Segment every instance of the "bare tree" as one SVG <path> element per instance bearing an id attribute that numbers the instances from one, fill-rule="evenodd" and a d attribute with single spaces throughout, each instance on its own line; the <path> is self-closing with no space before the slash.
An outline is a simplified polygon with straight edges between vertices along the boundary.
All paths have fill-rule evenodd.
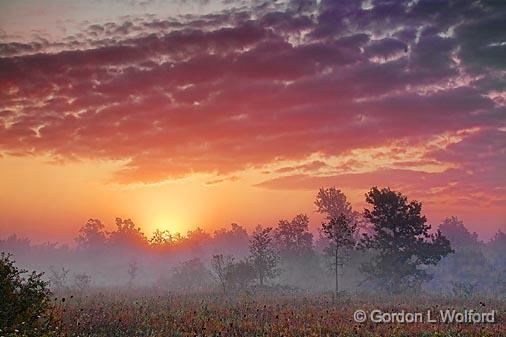
<path id="1" fill-rule="evenodd" d="M 137 276 L 139 268 L 137 261 L 131 261 L 128 266 L 128 273 L 129 277 L 128 286 L 130 287 L 132 286 L 134 281 Z"/>
<path id="2" fill-rule="evenodd" d="M 217 255 L 213 255 L 211 262 L 211 269 L 213 276 L 222 289 L 224 294 L 226 293 L 227 285 L 227 276 L 229 272 L 231 266 L 234 260 L 232 256 L 224 256 L 222 253 Z"/>
<path id="3" fill-rule="evenodd" d="M 69 270 L 62 267 L 61 270 L 57 270 L 52 266 L 49 267 L 50 271 L 49 278 L 50 283 L 52 286 L 54 291 L 59 292 L 63 290 L 65 288 L 69 271 Z"/>

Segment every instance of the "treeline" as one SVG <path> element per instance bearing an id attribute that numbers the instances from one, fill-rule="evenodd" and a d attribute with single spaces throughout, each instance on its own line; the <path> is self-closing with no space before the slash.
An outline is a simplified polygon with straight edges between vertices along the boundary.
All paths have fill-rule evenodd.
<path id="1" fill-rule="evenodd" d="M 32 245 L 29 240 L 12 236 L 0 241 L 0 250 L 12 254 L 23 267 L 43 271 L 55 292 L 71 289 L 82 293 L 92 286 L 155 287 L 162 290 L 179 291 L 221 291 L 227 293 L 265 289 L 284 291 L 315 291 L 404 293 L 427 292 L 466 297 L 478 294 L 498 295 L 506 293 L 506 234 L 499 232 L 487 243 L 481 242 L 475 233 L 471 233 L 457 217 L 446 218 L 434 231 L 422 213 L 422 204 L 387 188 L 373 188 L 365 195 L 369 207 L 362 212 L 354 211 L 343 193 L 337 188 L 320 189 L 315 198 L 316 210 L 326 218 L 315 237 L 309 230 L 309 217 L 301 213 L 290 220 L 281 220 L 274 226 L 257 226 L 251 234 L 238 224 L 209 233 L 198 227 L 184 235 L 158 229 L 148 238 L 132 220 L 117 218 L 115 230 L 109 233 L 99 219 L 89 219 L 78 231 L 75 248 L 54 244 Z"/>

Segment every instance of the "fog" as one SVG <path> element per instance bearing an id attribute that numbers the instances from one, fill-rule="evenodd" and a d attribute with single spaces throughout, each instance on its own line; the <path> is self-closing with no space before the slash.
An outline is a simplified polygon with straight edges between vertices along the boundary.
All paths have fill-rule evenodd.
<path id="1" fill-rule="evenodd" d="M 166 231 L 157 231 L 148 238 L 130 219 L 116 219 L 116 230 L 106 233 L 104 223 L 97 219 L 89 219 L 77 233 L 74 248 L 56 243 L 32 244 L 28 238 L 21 238 L 13 235 L 0 239 L 0 251 L 12 254 L 17 264 L 23 268 L 44 273 L 44 278 L 55 293 L 66 291 L 82 292 L 97 288 L 109 287 L 130 289 L 137 288 L 154 288 L 162 291 L 207 292 L 211 291 L 246 292 L 263 287 L 287 292 L 326 292 L 335 290 L 335 257 L 329 256 L 327 251 L 331 243 L 321 230 L 316 236 L 308 231 L 309 218 L 302 213 L 289 220 L 283 220 L 271 227 L 259 227 L 253 232 L 248 233 L 241 225 L 235 224 L 209 233 L 198 227 L 184 235 L 173 235 Z M 476 234 L 468 231 L 462 221 L 452 216 L 436 227 L 450 241 L 453 252 L 445 256 L 435 265 L 421 266 L 431 276 L 421 285 L 420 292 L 438 295 L 468 297 L 475 295 L 493 296 L 504 293 L 506 274 L 506 234 L 498 232 L 492 240 L 485 242 L 479 240 Z M 375 287 L 380 282 L 372 280 L 370 275 L 364 272 L 364 265 L 375 257 L 374 249 L 360 249 L 353 247 L 346 252 L 338 264 L 338 291 L 351 294 L 374 293 L 387 293 L 392 290 Z M 269 241 L 267 253 L 272 257 L 272 270 L 268 269 L 262 277 L 255 268 L 255 239 L 262 238 L 262 232 Z M 354 234 L 359 242 L 360 236 L 372 228 L 363 220 Z"/>

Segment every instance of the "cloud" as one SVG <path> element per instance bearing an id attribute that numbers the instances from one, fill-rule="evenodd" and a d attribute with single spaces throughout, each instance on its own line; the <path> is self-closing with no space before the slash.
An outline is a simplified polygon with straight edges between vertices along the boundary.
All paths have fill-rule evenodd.
<path id="1" fill-rule="evenodd" d="M 314 174 L 327 164 L 325 158 L 341 156 L 357 149 L 372 149 L 402 140 L 413 147 L 421 146 L 432 137 L 474 128 L 486 130 L 489 143 L 501 136 L 505 123 L 504 105 L 490 97 L 490 93 L 504 90 L 504 82 L 496 70 L 503 68 L 497 18 L 505 12 L 488 3 L 463 2 L 458 4 L 435 3 L 431 1 L 405 2 L 375 1 L 370 9 L 355 1 L 322 1 L 318 9 L 312 1 L 293 1 L 285 5 L 239 7 L 214 14 L 174 18 L 128 17 L 124 22 L 86 25 L 81 33 L 58 41 L 0 44 L 0 149 L 4 154 L 47 155 L 57 161 L 80 160 L 117 160 L 126 164 L 111 178 L 121 183 L 152 183 L 199 173 L 209 173 L 227 177 L 250 168 L 260 168 L 289 160 L 301 164 L 273 169 L 276 175 L 299 171 L 305 174 L 276 178 L 259 186 L 292 188 L 343 179 L 340 175 L 323 178 Z M 436 151 L 423 160 L 441 163 L 465 163 L 473 154 L 450 146 Z M 402 170 L 394 172 L 408 181 L 422 177 L 437 184 L 440 174 Z M 364 176 L 345 176 L 350 182 L 373 181 L 377 178 L 389 179 L 384 170 Z M 445 175 L 467 180 L 467 164 Z M 316 153 L 322 159 L 307 165 L 307 159 Z M 502 168 L 502 163 L 491 160 L 489 165 Z M 493 171 L 489 171 L 491 180 L 501 179 Z M 349 160 L 347 169 L 353 170 L 353 162 Z"/>

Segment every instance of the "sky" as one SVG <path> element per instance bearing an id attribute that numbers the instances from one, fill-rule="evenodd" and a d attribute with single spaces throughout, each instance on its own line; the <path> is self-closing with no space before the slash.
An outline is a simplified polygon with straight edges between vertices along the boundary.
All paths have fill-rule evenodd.
<path id="1" fill-rule="evenodd" d="M 70 242 L 87 218 L 99 218 L 110 226 L 116 217 L 131 218 L 148 234 L 157 228 L 184 233 L 198 225 L 210 232 L 236 221 L 251 230 L 256 224 L 275 225 L 278 220 L 307 212 L 314 231 L 321 222 L 313 203 L 318 188 L 335 186 L 345 192 L 356 211 L 364 210 L 364 194 L 373 186 L 387 186 L 423 203 L 423 211 L 435 227 L 447 216 L 459 216 L 471 230 L 488 240 L 499 229 L 506 231 L 506 6 L 499 1 L 304 1 L 196 1 L 118 0 L 66 1 L 60 0 L 0 1 L 0 237 L 15 233 L 40 241 Z"/>

